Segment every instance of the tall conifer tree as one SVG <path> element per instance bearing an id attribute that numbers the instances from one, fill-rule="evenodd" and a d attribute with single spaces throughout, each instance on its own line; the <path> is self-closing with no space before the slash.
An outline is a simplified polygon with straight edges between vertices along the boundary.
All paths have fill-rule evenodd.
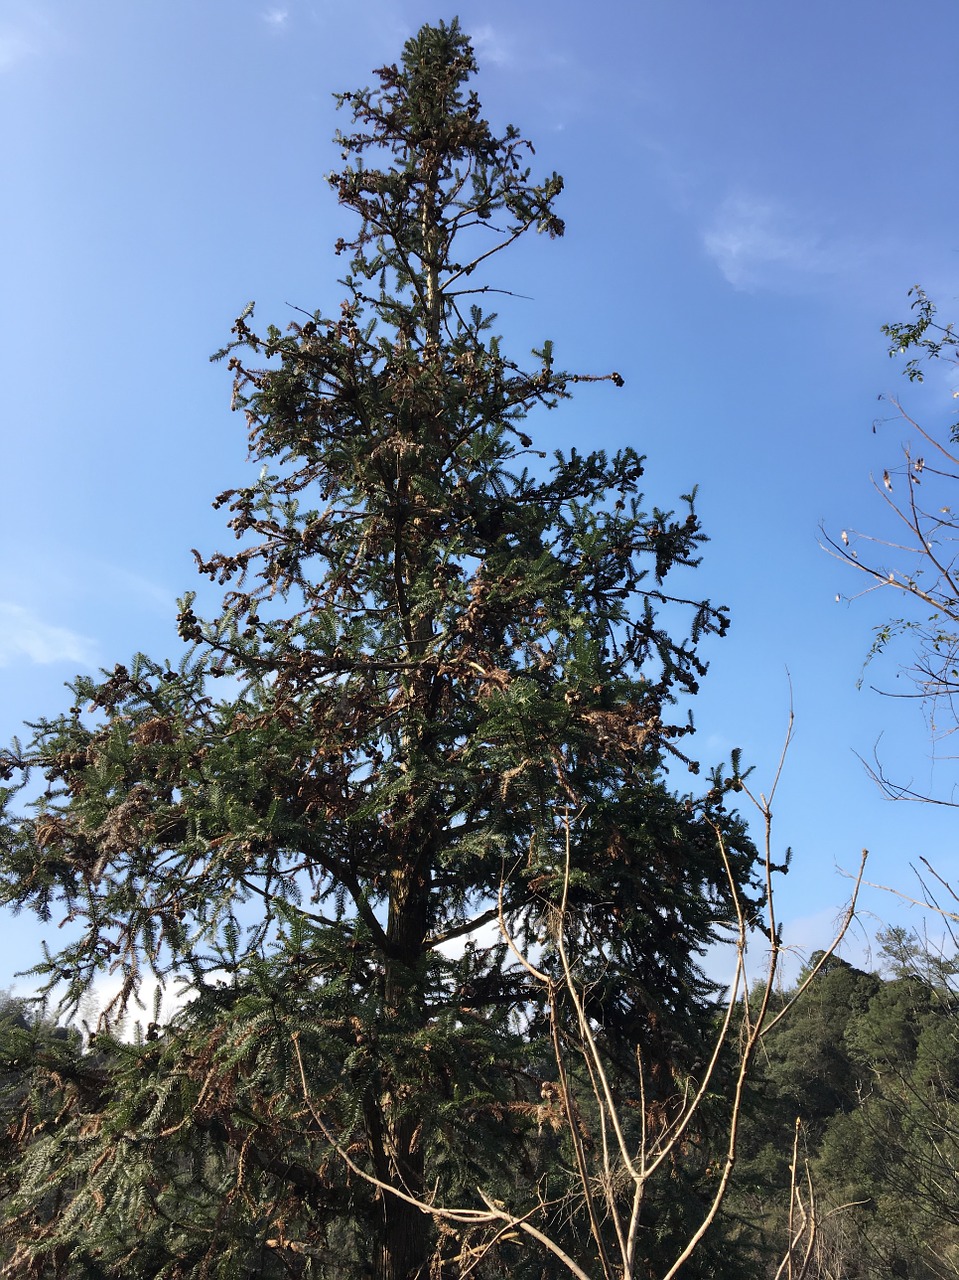
<path id="1" fill-rule="evenodd" d="M 460 1242 L 429 1215 L 364 1178 L 438 1204 L 465 1204 L 539 1180 L 552 1157 L 541 1106 L 553 1070 L 544 998 L 495 933 L 499 916 L 546 969 L 556 963 L 551 926 L 566 891 L 566 941 L 627 1096 L 634 1043 L 656 1064 L 647 1105 L 665 1105 L 677 1078 L 696 1067 L 712 993 L 696 961 L 731 911 L 731 885 L 715 847 L 716 788 L 702 801 L 670 792 L 663 764 L 690 765 L 672 703 L 698 689 L 701 637 L 726 632 L 726 612 L 669 590 L 674 567 L 696 565 L 703 534 L 689 498 L 679 516 L 642 503 L 642 459 L 632 450 L 543 455 L 525 432 L 530 410 L 555 407 L 578 381 L 623 381 L 561 372 L 546 341 L 529 368 L 507 356 L 481 303 L 500 253 L 530 230 L 560 237 L 560 177 L 532 180 L 529 145 L 514 128 L 494 134 L 467 84 L 477 67 L 457 22 L 422 29 L 371 89 L 341 95 L 343 168 L 330 183 L 360 227 L 335 247 L 350 259 L 341 309 L 257 334 L 249 309 L 236 323 L 227 355 L 260 478 L 215 500 L 230 513 L 234 549 L 198 558 L 200 571 L 226 588 L 219 617 L 201 622 L 186 597 L 178 621 L 190 654 L 176 667 L 143 658 L 75 686 L 75 706 L 4 757 L 3 899 L 83 923 L 82 935 L 46 965 L 77 999 L 104 967 L 123 975 L 125 999 L 149 972 L 186 979 L 192 1000 L 165 1029 L 151 1023 L 139 1046 L 114 1045 L 95 1081 L 65 1094 L 57 1119 L 24 1143 L 22 1188 L 5 1231 L 23 1270 L 52 1275 L 64 1257 L 75 1275 L 373 1275 L 379 1280 L 458 1274 Z M 755 853 L 737 821 L 723 816 L 736 888 L 749 898 Z M 30 765 L 42 769 L 48 786 L 27 818 L 9 805 Z M 508 1265 L 506 1240 L 482 1266 Z M 564 820 L 575 814 L 567 874 Z"/>

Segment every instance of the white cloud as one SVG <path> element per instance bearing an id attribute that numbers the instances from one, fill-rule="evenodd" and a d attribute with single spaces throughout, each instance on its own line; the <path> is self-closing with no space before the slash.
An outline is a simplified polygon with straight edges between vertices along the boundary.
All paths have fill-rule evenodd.
<path id="1" fill-rule="evenodd" d="M 289 18 L 289 10 L 284 8 L 274 7 L 265 11 L 262 15 L 263 21 L 272 26 L 278 28 L 284 27 Z"/>
<path id="2" fill-rule="evenodd" d="M 104 562 L 91 562 L 91 570 L 95 570 L 102 580 L 109 578 L 116 583 L 119 590 L 126 596 L 136 597 L 149 607 L 151 611 L 165 617 L 172 618 L 175 614 L 177 593 L 145 576 L 125 568 Z"/>
<path id="3" fill-rule="evenodd" d="M 0 31 L 0 72 L 6 71 L 18 64 L 35 51 L 34 47 L 22 34 L 10 31 Z"/>
<path id="4" fill-rule="evenodd" d="M 8 0 L 3 6 L 3 19 L 0 25 L 0 74 L 10 71 L 41 52 L 48 52 L 52 46 L 58 44 L 57 29 L 43 5 L 34 0 Z"/>
<path id="5" fill-rule="evenodd" d="M 799 974 L 815 952 L 832 946 L 845 918 L 846 907 L 830 906 L 805 916 L 792 918 L 780 923 L 783 939 L 776 985 L 787 989 L 795 984 Z M 738 956 L 732 933 L 726 938 L 710 945 L 700 963 L 709 978 L 723 986 L 728 986 L 735 976 Z M 873 941 L 871 934 L 857 917 L 840 942 L 835 954 L 851 965 L 868 970 L 874 968 Z M 746 964 L 746 984 L 749 988 L 757 981 L 766 981 L 770 954 L 768 937 L 755 929 L 749 934 Z"/>
<path id="6" fill-rule="evenodd" d="M 85 666 L 94 666 L 96 662 L 96 646 L 92 640 L 68 629 L 44 623 L 32 610 L 15 604 L 0 601 L 0 667 L 24 660 L 39 664 L 69 662 Z"/>
<path id="7" fill-rule="evenodd" d="M 468 28 L 467 33 L 481 68 L 491 65 L 502 67 L 522 65 L 525 74 L 538 76 L 537 92 L 549 91 L 551 81 L 555 79 L 561 81 L 562 103 L 578 89 L 589 91 L 589 86 L 583 84 L 581 73 L 567 54 L 544 43 L 540 28 L 512 27 L 506 32 L 486 23 Z"/>
<path id="8" fill-rule="evenodd" d="M 465 953 L 468 943 L 474 943 L 481 951 L 504 942 L 502 933 L 497 921 L 487 921 L 469 933 L 464 934 L 439 945 L 438 950 L 449 959 L 455 960 L 461 958 Z"/>
<path id="9" fill-rule="evenodd" d="M 488 23 L 470 30 L 469 35 L 480 66 L 484 64 L 506 65 L 513 60 L 512 50 L 495 29 Z"/>
<path id="10" fill-rule="evenodd" d="M 830 243 L 820 231 L 795 214 L 771 201 L 743 195 L 726 197 L 703 235 L 704 246 L 730 284 L 741 289 L 799 284 L 804 278 L 835 274 L 861 260 L 861 249 L 847 244 Z"/>

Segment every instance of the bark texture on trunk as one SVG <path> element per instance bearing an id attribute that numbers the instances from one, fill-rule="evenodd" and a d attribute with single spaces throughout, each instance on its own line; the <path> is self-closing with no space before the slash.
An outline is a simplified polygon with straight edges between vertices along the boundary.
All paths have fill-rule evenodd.
<path id="1" fill-rule="evenodd" d="M 429 884 L 422 870 L 422 859 L 405 860 L 392 876 L 387 936 L 392 953 L 387 957 L 383 996 L 384 1017 L 413 1029 L 412 1022 L 422 1025 L 427 1016 L 421 966 L 428 929 Z M 427 1215 L 404 1200 L 385 1192 L 382 1201 L 382 1233 L 374 1255 L 374 1280 L 424 1280 L 429 1273 L 430 1225 Z M 390 1081 L 380 1101 L 384 1156 L 391 1184 L 418 1198 L 423 1194 L 424 1156 L 424 1117 L 411 1110 L 402 1079 Z"/>

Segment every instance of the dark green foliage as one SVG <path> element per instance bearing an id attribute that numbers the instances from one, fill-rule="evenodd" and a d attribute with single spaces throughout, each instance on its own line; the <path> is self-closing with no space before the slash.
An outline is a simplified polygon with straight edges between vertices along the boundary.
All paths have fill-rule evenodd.
<path id="1" fill-rule="evenodd" d="M 373 89 L 340 96 L 353 123 L 340 138 L 346 167 L 330 183 L 361 226 L 336 249 L 352 255 L 339 311 L 257 334 L 247 308 L 226 350 L 259 479 L 215 499 L 229 513 L 234 549 L 198 558 L 200 572 L 225 588 L 221 613 L 204 623 L 185 597 L 178 624 L 191 649 L 178 667 L 144 658 L 75 685 L 75 706 L 2 758 L 8 782 L 37 769 L 47 784 L 26 818 L 7 803 L 0 874 L 4 901 L 84 924 L 79 939 L 40 967 L 50 984 L 67 979 L 73 1004 L 105 967 L 124 979 L 118 1010 L 149 974 L 183 978 L 192 1001 L 165 1030 L 151 1022 L 141 1044 L 110 1046 L 88 1089 L 70 1092 L 48 1133 L 19 1141 L 21 1186 L 7 1230 L 23 1261 L 10 1275 L 335 1276 L 409 1280 L 431 1266 L 443 1273 L 543 1275 L 543 1263 L 504 1231 L 470 1231 L 420 1211 L 387 1188 L 439 1205 L 482 1209 L 481 1193 L 530 1214 L 595 1272 L 568 1139 L 548 1098 L 557 1072 L 544 989 L 478 929 L 502 916 L 515 938 L 555 973 L 557 908 L 567 893 L 566 942 L 623 1106 L 668 1116 L 684 1082 L 701 1068 L 712 1023 L 712 990 L 697 962 L 732 913 L 730 878 L 717 852 L 716 827 L 725 833 L 733 885 L 749 913 L 758 910 L 753 848 L 739 821 L 723 812 L 724 786 L 687 799 L 666 787 L 665 763 L 698 769 L 683 748 L 691 726 L 672 707 L 705 673 L 698 642 L 727 630 L 725 610 L 671 591 L 672 569 L 696 564 L 704 538 L 689 495 L 679 515 L 642 503 L 642 459 L 631 449 L 544 458 L 524 430 L 528 412 L 566 400 L 574 382 L 623 380 L 560 372 L 547 340 L 528 369 L 507 357 L 480 307 L 480 265 L 530 229 L 561 236 L 558 176 L 533 181 L 519 132 L 493 133 L 467 83 L 476 65 L 457 24 L 422 30 Z M 695 1221 L 700 1160 L 690 1161 L 688 1204 L 651 1193 L 642 1251 L 654 1271 Z M 638 1044 L 651 1068 L 642 1104 L 633 1065 Z M 568 880 L 564 820 L 575 814 Z"/>
<path id="2" fill-rule="evenodd" d="M 858 1107 L 831 1127 L 822 1146 L 821 1168 L 837 1188 L 846 1188 L 846 1199 L 866 1202 L 856 1218 L 865 1256 L 892 1274 L 934 1276 L 954 1274 L 959 1260 L 959 1185 L 955 1176 L 959 1161 L 959 1046 L 956 1023 L 957 1001 L 948 988 L 933 986 L 910 974 L 885 983 L 868 1006 L 848 1027 L 845 1040 L 860 1076 Z"/>
<path id="3" fill-rule="evenodd" d="M 831 957 L 813 987 L 788 1019 L 769 1036 L 766 1046 L 768 1066 L 766 1073 L 782 1102 L 793 1110 L 787 1131 L 791 1131 L 792 1117 L 801 1114 L 805 1125 L 818 1137 L 824 1124 L 838 1111 L 850 1110 L 857 1100 L 858 1071 L 849 1056 L 846 1037 L 850 1021 L 865 1009 L 881 985 L 877 977 L 858 970 L 837 958 Z M 788 1156 L 788 1142 L 783 1153 Z"/>
<path id="4" fill-rule="evenodd" d="M 791 1019 L 772 1031 L 755 1082 L 732 1209 L 760 1231 L 753 1252 L 769 1276 L 774 1273 L 788 1236 L 790 1134 L 797 1119 L 801 1122 L 800 1158 L 810 1168 L 818 1204 L 819 1234 L 813 1274 L 863 1280 L 886 1275 L 922 1280 L 955 1275 L 959 1260 L 959 1045 L 954 991 L 933 976 L 954 967 L 897 928 L 882 935 L 892 975 L 886 981 L 835 959 Z"/>
<path id="5" fill-rule="evenodd" d="M 29 1002 L 4 997 L 0 1013 L 0 1210 L 3 1220 L 0 1230 L 0 1257 L 4 1264 L 3 1274 L 34 1274 L 28 1259 L 32 1251 L 28 1243 L 35 1233 L 43 1233 L 60 1217 L 78 1184 L 75 1176 L 62 1185 L 32 1174 L 46 1167 L 50 1153 L 59 1148 L 63 1132 L 71 1126 L 68 1117 L 80 1110 L 96 1114 L 102 1105 L 107 1077 L 102 1053 L 84 1053 L 81 1034 L 58 1026 L 39 1014 Z M 67 1275 L 81 1277 L 102 1275 L 83 1249 L 75 1252 Z M 53 1250 L 51 1274 L 61 1273 L 68 1251 Z M 20 1159 L 25 1150 L 32 1154 L 28 1167 Z"/>

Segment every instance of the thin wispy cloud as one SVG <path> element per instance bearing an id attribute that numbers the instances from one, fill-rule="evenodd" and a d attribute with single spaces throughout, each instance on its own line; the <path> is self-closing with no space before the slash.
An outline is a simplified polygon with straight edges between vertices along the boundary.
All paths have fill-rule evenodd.
<path id="1" fill-rule="evenodd" d="M 264 12 L 261 16 L 264 22 L 275 28 L 282 28 L 288 22 L 289 16 L 289 10 L 284 8 L 276 7 L 272 7 Z"/>
<path id="2" fill-rule="evenodd" d="M 503 67 L 513 61 L 513 50 L 500 33 L 488 24 L 470 29 L 469 34 L 479 64 L 492 64 Z"/>
<path id="3" fill-rule="evenodd" d="M 94 561 L 89 563 L 89 569 L 97 573 L 102 581 L 109 581 L 114 584 L 116 591 L 133 598 L 149 608 L 151 613 L 171 618 L 175 615 L 177 594 L 167 586 L 159 584 L 149 577 L 126 568 L 100 561 Z"/>
<path id="4" fill-rule="evenodd" d="M 570 80 L 576 76 L 575 62 L 566 53 L 544 42 L 539 30 L 522 27 L 511 28 L 508 32 L 486 23 L 468 27 L 467 32 L 480 66 L 516 67 L 521 65 L 525 73 L 541 74 L 564 70 L 563 87 L 565 93 L 569 93 L 574 87 Z"/>
<path id="5" fill-rule="evenodd" d="M 47 54 L 61 46 L 59 29 L 48 9 L 52 7 L 31 0 L 8 0 L 0 8 L 0 75 L 13 70 L 40 54 Z"/>
<path id="6" fill-rule="evenodd" d="M 833 274 L 850 264 L 850 249 L 828 241 L 822 232 L 795 214 L 773 202 L 744 195 L 734 195 L 724 200 L 703 236 L 704 247 L 729 283 L 737 288 L 746 289 L 798 283 L 805 277 L 820 277 Z"/>
<path id="7" fill-rule="evenodd" d="M 522 22 L 503 29 L 487 23 L 466 28 L 481 70 L 494 69 L 521 76 L 532 107 L 524 108 L 521 124 L 533 131 L 529 118 L 539 116 L 534 130 L 540 134 L 547 130 L 556 133 L 564 132 L 570 120 L 577 118 L 596 102 L 595 78 L 567 52 L 549 42 L 539 29 Z"/>
<path id="8" fill-rule="evenodd" d="M 18 65 L 35 52 L 35 46 L 26 36 L 19 32 L 0 29 L 0 73 L 7 71 Z"/>
<path id="9" fill-rule="evenodd" d="M 778 981 L 786 988 L 794 984 L 814 953 L 832 946 L 841 928 L 845 914 L 845 906 L 828 906 L 812 914 L 781 922 L 783 938 L 779 958 Z M 730 987 L 736 975 L 739 957 L 735 935 L 731 931 L 728 935 L 709 945 L 699 962 L 710 979 L 722 986 Z M 849 963 L 862 968 L 872 968 L 872 938 L 859 922 L 847 931 L 836 952 Z M 761 930 L 752 930 L 747 938 L 746 977 L 747 986 L 766 977 L 770 956 L 769 939 Z M 843 890 L 841 883 L 837 882 L 836 891 L 840 897 Z"/>
<path id="10" fill-rule="evenodd" d="M 498 921 L 487 921 L 468 934 L 464 934 L 447 942 L 441 943 L 437 949 L 445 956 L 450 959 L 459 959 L 463 957 L 469 944 L 474 944 L 482 948 L 493 947 L 504 940 Z"/>
<path id="11" fill-rule="evenodd" d="M 96 645 L 91 639 L 65 628 L 46 623 L 29 608 L 6 602 L 0 602 L 0 666 L 7 666 L 23 661 L 39 664 L 69 662 L 88 667 L 96 665 Z"/>

